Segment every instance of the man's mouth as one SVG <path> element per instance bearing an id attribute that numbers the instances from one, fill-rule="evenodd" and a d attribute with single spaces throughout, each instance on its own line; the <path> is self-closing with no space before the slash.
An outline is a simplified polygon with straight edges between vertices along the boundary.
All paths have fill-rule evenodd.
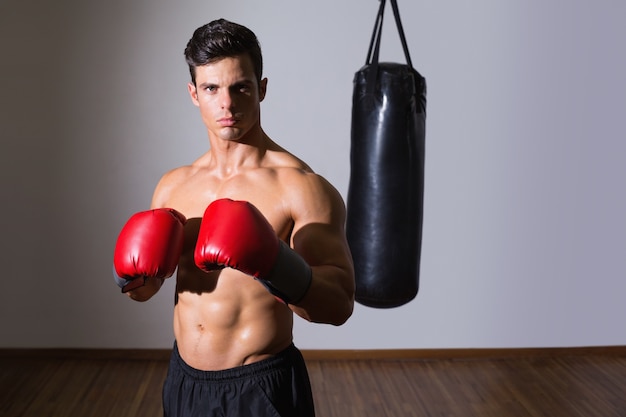
<path id="1" fill-rule="evenodd" d="M 235 125 L 238 121 L 239 120 L 233 117 L 225 117 L 223 118 L 218 119 L 218 124 L 223 127 L 230 127 Z"/>

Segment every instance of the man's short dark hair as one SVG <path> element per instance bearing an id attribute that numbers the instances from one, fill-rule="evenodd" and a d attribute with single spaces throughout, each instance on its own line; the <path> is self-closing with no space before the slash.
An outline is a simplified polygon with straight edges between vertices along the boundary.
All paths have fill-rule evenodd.
<path id="1" fill-rule="evenodd" d="M 218 19 L 200 27 L 195 30 L 184 51 L 185 56 L 189 69 L 192 81 L 195 85 L 195 67 L 206 65 L 220 60 L 224 58 L 248 54 L 251 59 L 257 80 L 261 81 L 263 65 L 261 49 L 256 35 L 248 28 L 239 24 L 223 19 Z"/>

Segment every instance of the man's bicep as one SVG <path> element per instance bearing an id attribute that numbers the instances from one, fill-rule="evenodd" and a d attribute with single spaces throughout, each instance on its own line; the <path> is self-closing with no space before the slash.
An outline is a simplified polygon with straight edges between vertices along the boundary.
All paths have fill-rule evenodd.
<path id="1" fill-rule="evenodd" d="M 300 213 L 294 216 L 294 230 L 292 236 L 293 247 L 298 252 L 313 266 L 324 265 L 334 265 L 343 267 L 350 262 L 350 257 L 344 228 L 345 222 L 345 207 L 342 199 L 338 192 L 328 183 L 322 182 L 311 188 L 308 194 L 301 199 Z"/>

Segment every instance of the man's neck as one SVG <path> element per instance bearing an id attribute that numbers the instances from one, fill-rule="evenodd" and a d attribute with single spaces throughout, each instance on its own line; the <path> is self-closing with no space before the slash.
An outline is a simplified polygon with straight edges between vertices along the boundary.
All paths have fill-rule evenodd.
<path id="1" fill-rule="evenodd" d="M 269 139 L 261 129 L 255 136 L 248 135 L 241 140 L 226 140 L 219 138 L 210 138 L 211 152 L 210 165 L 218 175 L 226 177 L 230 176 L 243 169 L 259 167 L 268 148 L 271 141 Z"/>

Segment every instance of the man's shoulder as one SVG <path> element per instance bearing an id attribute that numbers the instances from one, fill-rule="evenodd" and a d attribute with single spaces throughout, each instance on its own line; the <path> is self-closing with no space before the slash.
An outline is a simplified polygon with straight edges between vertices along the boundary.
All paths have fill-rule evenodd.
<path id="1" fill-rule="evenodd" d="M 184 181 L 202 171 L 206 171 L 211 158 L 211 151 L 209 150 L 190 163 L 185 165 L 182 165 L 172 168 L 163 175 L 161 181 L 171 182 Z"/>
<path id="2" fill-rule="evenodd" d="M 293 162 L 290 164 L 284 164 L 272 166 L 270 170 L 275 173 L 279 182 L 286 186 L 303 188 L 306 188 L 311 185 L 315 185 L 325 180 L 320 175 L 315 172 L 306 164 L 298 160 Z"/>
<path id="3" fill-rule="evenodd" d="M 295 174 L 296 172 L 307 173 L 313 173 L 313 171 L 309 165 L 295 155 L 283 149 L 276 151 L 270 151 L 266 156 L 264 165 L 268 168 L 278 170 L 287 173 L 291 172 Z"/>
<path id="4" fill-rule="evenodd" d="M 279 183 L 286 194 L 292 196 L 295 201 L 303 203 L 309 203 L 313 201 L 320 203 L 339 200 L 341 199 L 337 190 L 326 178 L 312 170 L 307 164 L 303 164 L 284 165 L 274 168 Z"/>
<path id="5" fill-rule="evenodd" d="M 193 176 L 197 168 L 192 165 L 184 165 L 169 170 L 162 175 L 155 188 L 153 196 L 153 204 L 168 204 L 172 196 L 185 185 L 189 183 L 189 179 Z"/>
<path id="6" fill-rule="evenodd" d="M 160 180 L 160 185 L 174 185 L 178 183 L 183 181 L 192 175 L 195 170 L 196 170 L 193 165 L 185 165 L 183 166 L 176 167 L 169 170 L 163 174 Z"/>

